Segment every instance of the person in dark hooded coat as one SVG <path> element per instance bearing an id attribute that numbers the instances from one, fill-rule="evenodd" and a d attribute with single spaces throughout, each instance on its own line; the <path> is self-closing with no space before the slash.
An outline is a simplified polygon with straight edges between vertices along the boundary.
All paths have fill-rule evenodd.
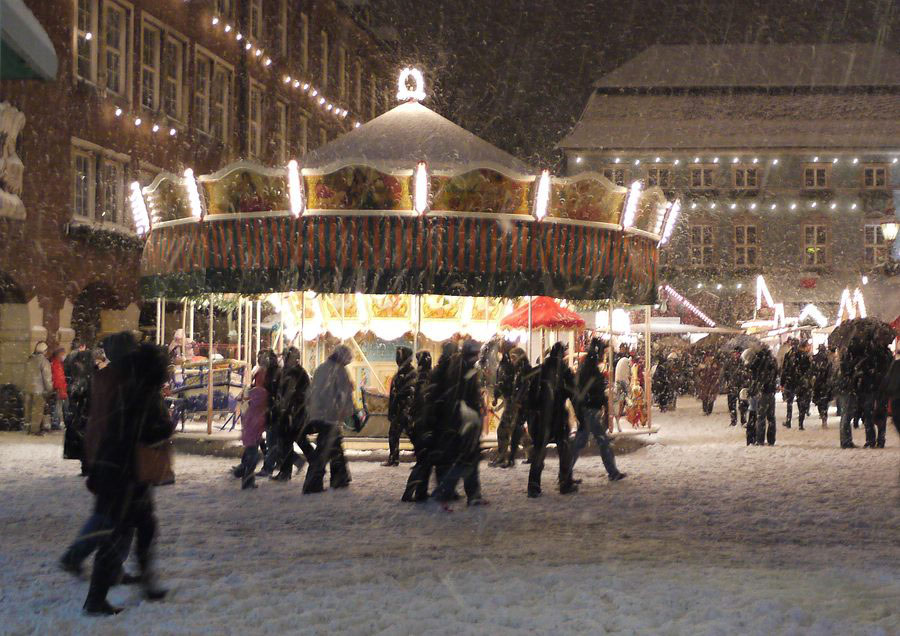
<path id="1" fill-rule="evenodd" d="M 900 341 L 895 341 L 896 347 L 894 357 L 880 387 L 880 398 L 883 403 L 887 405 L 895 427 L 900 436 Z M 879 446 L 884 448 L 883 437 Z"/>
<path id="2" fill-rule="evenodd" d="M 77 459 L 81 461 L 81 475 L 87 475 L 87 466 L 85 459 L 84 439 L 89 415 L 91 382 L 94 371 L 93 356 L 91 352 L 86 350 L 81 350 L 67 358 L 69 406 L 65 424 L 64 455 L 65 459 Z"/>
<path id="3" fill-rule="evenodd" d="M 123 547 L 130 543 L 132 533 L 136 533 L 136 553 L 144 595 L 149 600 L 159 600 L 167 594 L 158 585 L 153 567 L 151 549 L 157 530 L 152 493 L 153 485 L 140 481 L 136 461 L 138 445 L 152 446 L 167 439 L 175 430 L 160 389 L 168 378 L 168 359 L 164 350 L 154 345 L 143 344 L 125 358 L 120 366 L 122 374 L 113 397 L 114 406 L 90 469 L 87 486 L 97 496 L 96 509 L 113 522 L 113 527 L 103 532 L 97 551 L 88 595 L 83 609 L 90 615 L 105 615 L 119 613 L 119 609 L 111 606 L 106 599 L 109 588 L 116 582 L 127 552 Z"/>
<path id="4" fill-rule="evenodd" d="M 782 426 L 787 428 L 791 428 L 793 402 L 800 387 L 802 377 L 797 365 L 797 361 L 799 354 L 799 340 L 795 338 L 790 338 L 790 348 L 783 357 L 780 376 L 780 381 L 783 399 L 786 404 L 786 419 Z"/>
<path id="5" fill-rule="evenodd" d="M 317 434 L 315 450 L 309 458 L 309 464 L 303 488 L 303 494 L 323 492 L 326 466 L 330 464 L 330 486 L 334 489 L 350 486 L 351 478 L 343 450 L 341 428 L 343 423 L 353 416 L 355 408 L 353 401 L 353 383 L 346 368 L 352 360 L 352 353 L 348 347 L 340 345 L 331 354 L 328 359 L 315 370 L 308 393 L 306 407 L 308 420 L 307 429 L 308 434 Z"/>
<path id="6" fill-rule="evenodd" d="M 869 416 L 863 420 L 866 440 L 864 447 L 869 448 L 884 448 L 886 439 L 887 416 L 888 406 L 884 388 L 893 357 L 888 347 L 871 341 L 868 346 L 868 354 L 866 358 L 866 381 L 863 385 L 863 414 Z"/>
<path id="7" fill-rule="evenodd" d="M 292 448 L 296 441 L 307 458 L 314 450 L 303 432 L 306 424 L 306 397 L 310 382 L 308 374 L 300 363 L 301 353 L 296 347 L 290 347 L 284 354 L 284 365 L 281 371 L 275 405 L 275 414 L 279 419 L 277 438 L 276 465 L 280 471 L 273 478 L 278 481 L 286 481 L 291 479 L 294 465 L 301 469 L 303 461 Z"/>
<path id="8" fill-rule="evenodd" d="M 864 385 L 869 384 L 866 358 L 867 354 L 866 344 L 860 336 L 854 336 L 849 342 L 847 347 L 840 352 L 840 359 L 839 374 L 837 383 L 841 412 L 840 435 L 840 445 L 843 449 L 856 447 L 852 439 L 851 421 L 862 411 L 865 422 L 864 404 L 861 398 L 865 390 Z"/>
<path id="9" fill-rule="evenodd" d="M 806 340 L 798 346 L 794 355 L 793 364 L 795 377 L 794 386 L 794 392 L 797 401 L 798 417 L 798 430 L 804 430 L 804 422 L 810 405 L 812 394 L 812 358 L 809 351 L 811 346 Z M 788 421 L 788 428 L 791 422 Z"/>
<path id="10" fill-rule="evenodd" d="M 658 362 L 652 376 L 652 388 L 658 404 L 661 411 L 665 412 L 670 410 L 674 410 L 677 394 L 677 390 L 674 366 L 677 355 L 671 352 L 668 357 L 664 358 Z"/>
<path id="11" fill-rule="evenodd" d="M 573 399 L 575 387 L 575 378 L 564 358 L 566 351 L 565 345 L 558 342 L 552 346 L 548 356 L 541 365 L 531 392 L 534 417 L 534 425 L 529 421 L 533 443 L 532 458 L 528 481 L 528 497 L 541 497 L 541 477 L 544 466 L 547 444 L 555 440 L 559 459 L 559 487 L 562 494 L 575 493 L 578 488 L 572 477 L 572 458 L 569 445 L 568 414 L 566 410 L 566 402 Z"/>
<path id="12" fill-rule="evenodd" d="M 750 392 L 756 399 L 756 445 L 762 445 L 767 444 L 774 445 L 776 439 L 775 396 L 778 383 L 778 371 L 777 362 L 774 356 L 767 346 L 763 347 L 755 353 L 750 364 L 751 387 Z"/>
<path id="13" fill-rule="evenodd" d="M 411 438 L 410 432 L 411 414 L 415 392 L 416 374 L 412 364 L 413 354 L 412 349 L 401 345 L 396 351 L 395 358 L 398 369 L 391 382 L 389 394 L 388 417 L 390 423 L 388 436 L 389 454 L 388 459 L 382 465 L 388 467 L 399 465 L 399 447 L 401 434 L 405 433 Z"/>
<path id="14" fill-rule="evenodd" d="M 823 429 L 827 428 L 828 412 L 829 404 L 833 396 L 833 369 L 830 355 L 826 346 L 822 344 L 812 359 L 811 373 L 812 379 L 812 402 L 816 405 Z"/>
<path id="15" fill-rule="evenodd" d="M 622 480 L 626 475 L 618 470 L 608 434 L 608 414 L 607 385 L 605 376 L 600 372 L 599 365 L 607 345 L 598 338 L 593 338 L 577 375 L 577 389 L 575 402 L 578 427 L 575 438 L 575 445 L 573 455 L 573 466 L 580 452 L 586 445 L 592 433 L 598 446 L 602 460 L 610 481 Z"/>
<path id="16" fill-rule="evenodd" d="M 461 479 L 470 506 L 483 505 L 479 475 L 481 423 L 486 411 L 482 390 L 483 383 L 480 370 L 476 365 L 481 348 L 473 341 L 469 340 L 464 343 L 460 352 L 451 357 L 441 382 L 436 388 L 435 400 L 443 405 L 437 415 L 441 422 L 437 443 L 441 457 L 439 463 L 442 467 L 438 485 L 433 495 L 437 501 L 446 502 L 455 499 L 456 486 Z"/>
<path id="17" fill-rule="evenodd" d="M 271 477 L 275 470 L 281 457 L 281 446 L 279 441 L 280 419 L 277 406 L 278 390 L 281 380 L 281 368 L 278 362 L 278 357 L 272 349 L 263 349 L 258 353 L 257 365 L 265 370 L 265 388 L 269 397 L 265 428 L 266 432 L 263 467 L 257 476 L 264 477 Z"/>
<path id="18" fill-rule="evenodd" d="M 723 367 L 723 381 L 726 393 L 731 426 L 736 426 L 740 414 L 740 422 L 742 426 L 746 425 L 746 421 L 748 405 L 746 401 L 740 399 L 740 391 L 749 384 L 746 372 L 746 368 L 741 359 L 742 348 L 736 347 L 725 361 Z"/>

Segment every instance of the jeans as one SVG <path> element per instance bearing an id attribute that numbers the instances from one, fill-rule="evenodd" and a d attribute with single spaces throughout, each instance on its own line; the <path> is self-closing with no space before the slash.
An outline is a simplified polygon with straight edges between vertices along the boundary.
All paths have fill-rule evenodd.
<path id="1" fill-rule="evenodd" d="M 748 407 L 748 402 L 739 399 L 739 393 L 728 392 L 727 395 L 727 400 L 728 408 L 731 418 L 731 424 L 736 426 L 738 414 L 738 410 L 740 413 L 740 421 L 742 425 L 746 424 L 746 418 Z"/>
<path id="2" fill-rule="evenodd" d="M 767 442 L 771 445 L 774 445 L 776 436 L 775 403 L 775 397 L 774 393 L 761 393 L 758 398 L 756 417 L 756 444 L 761 445 Z"/>
<path id="3" fill-rule="evenodd" d="M 575 436 L 575 442 L 572 461 L 573 465 L 577 460 L 581 450 L 587 445 L 590 435 L 593 434 L 599 448 L 601 459 L 607 472 L 610 477 L 617 475 L 619 472 L 616 466 L 615 459 L 608 434 L 608 425 L 601 409 L 589 408 L 582 408 L 578 414 L 578 429 Z"/>
<path id="4" fill-rule="evenodd" d="M 314 420 L 308 423 L 307 434 L 317 434 L 315 449 L 309 459 L 309 464 L 303 488 L 304 494 L 320 492 L 324 489 L 324 479 L 326 467 L 330 467 L 330 484 L 332 488 L 339 488 L 348 486 L 351 479 L 342 445 L 341 423 L 337 422 L 329 422 L 321 420 Z"/>
<path id="5" fill-rule="evenodd" d="M 458 434 L 454 436 L 441 463 L 443 467 L 438 472 L 438 485 L 433 496 L 440 501 L 449 501 L 454 495 L 457 483 L 462 480 L 467 499 L 470 503 L 481 498 L 481 492 L 479 468 L 480 458 L 480 428 L 473 425 L 466 426 L 464 423 Z"/>
<path id="6" fill-rule="evenodd" d="M 795 396 L 795 392 L 784 389 L 782 393 L 783 399 L 786 404 L 786 425 L 790 425 L 792 418 L 792 414 L 793 404 Z M 799 401 L 798 403 L 798 410 L 799 408 Z"/>
<path id="7" fill-rule="evenodd" d="M 802 429 L 811 401 L 811 393 L 807 392 L 798 392 L 796 395 L 798 414 L 798 424 Z"/>
<path id="8" fill-rule="evenodd" d="M 840 444 L 842 448 L 850 447 L 853 443 L 852 436 L 851 421 L 856 413 L 858 406 L 858 399 L 856 395 L 852 393 L 847 393 L 839 396 L 838 400 L 841 410 L 840 433 Z"/>
<path id="9" fill-rule="evenodd" d="M 876 445 L 876 424 L 875 420 L 876 408 L 876 397 L 874 393 L 870 392 L 866 392 L 859 395 L 858 407 L 862 418 L 865 432 L 866 445 L 873 447 Z"/>
<path id="10" fill-rule="evenodd" d="M 110 532 L 114 525 L 113 521 L 101 511 L 98 506 L 91 515 L 79 532 L 76 538 L 63 555 L 63 560 L 72 566 L 80 566 L 100 545 L 105 535 Z M 119 544 L 122 550 L 121 561 L 124 562 L 129 552 L 133 533 L 131 533 Z"/>

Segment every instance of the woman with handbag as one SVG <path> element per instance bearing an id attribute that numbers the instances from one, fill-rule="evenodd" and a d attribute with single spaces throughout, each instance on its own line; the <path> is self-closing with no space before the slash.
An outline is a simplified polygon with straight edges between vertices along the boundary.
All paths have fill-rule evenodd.
<path id="1" fill-rule="evenodd" d="M 96 511 L 112 521 L 114 526 L 104 530 L 97 552 L 89 590 L 84 609 L 88 615 L 111 615 L 122 611 L 109 604 L 106 598 L 109 588 L 115 583 L 127 551 L 123 550 L 123 544 L 129 541 L 132 533 L 136 533 L 136 553 L 140 568 L 140 581 L 145 599 L 153 601 L 163 599 L 167 591 L 158 586 L 154 575 L 151 550 L 156 531 L 152 493 L 152 486 L 171 482 L 171 448 L 166 441 L 175 430 L 162 396 L 161 390 L 168 376 L 168 360 L 164 350 L 153 345 L 144 344 L 123 359 L 121 381 L 115 388 L 111 413 L 91 467 L 87 486 L 96 496 Z"/>

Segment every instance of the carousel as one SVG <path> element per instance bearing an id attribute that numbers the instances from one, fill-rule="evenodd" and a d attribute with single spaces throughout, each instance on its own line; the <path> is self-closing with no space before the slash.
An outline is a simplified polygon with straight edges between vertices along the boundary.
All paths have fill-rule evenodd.
<path id="1" fill-rule="evenodd" d="M 181 382 L 204 394 L 208 432 L 215 412 L 234 410 L 233 393 L 249 381 L 248 372 L 265 338 L 273 349 L 296 345 L 309 369 L 341 341 L 357 353 L 351 371 L 361 388 L 384 394 L 394 369 L 394 350 L 399 344 L 436 350 L 443 339 L 466 336 L 485 343 L 501 331 L 501 321 L 520 307 L 516 323 L 531 355 L 534 297 L 547 297 L 561 303 L 604 303 L 648 307 L 656 301 L 658 249 L 672 231 L 679 209 L 658 188 L 620 187 L 594 172 L 561 179 L 533 169 L 420 104 L 424 96 L 421 72 L 406 68 L 399 80 L 399 106 L 287 165 L 273 168 L 241 160 L 207 176 L 161 174 L 145 189 L 133 183 L 131 201 L 136 227 L 146 240 L 140 269 L 143 297 L 158 300 L 157 340 L 168 342 L 164 316 L 173 301 L 181 306 Z M 208 313 L 209 334 L 193 334 L 195 307 Z M 228 311 L 228 333 L 215 338 L 215 307 Z M 188 343 L 196 336 L 208 339 L 205 356 L 192 356 Z"/>

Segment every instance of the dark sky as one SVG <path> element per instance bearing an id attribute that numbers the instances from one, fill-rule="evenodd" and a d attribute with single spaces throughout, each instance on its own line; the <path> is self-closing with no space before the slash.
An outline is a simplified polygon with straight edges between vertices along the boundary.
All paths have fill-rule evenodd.
<path id="1" fill-rule="evenodd" d="M 401 34 L 401 63 L 417 64 L 427 74 L 430 99 L 424 103 L 464 127 L 534 165 L 552 164 L 558 157 L 553 148 L 580 116 L 594 80 L 653 44 L 798 43 L 858 42 L 879 43 L 896 52 L 900 46 L 900 2 L 893 0 L 623 0 L 614 2 L 559 0 L 371 0 L 380 20 L 394 25 Z"/>

